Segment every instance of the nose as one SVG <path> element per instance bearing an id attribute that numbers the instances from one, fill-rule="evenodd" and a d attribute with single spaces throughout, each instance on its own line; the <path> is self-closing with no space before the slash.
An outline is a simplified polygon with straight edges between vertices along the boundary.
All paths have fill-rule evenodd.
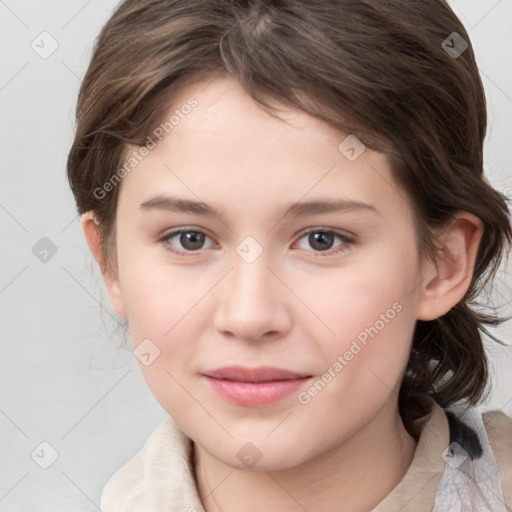
<path id="1" fill-rule="evenodd" d="M 279 272 L 271 268 L 264 252 L 257 260 L 249 263 L 237 255 L 234 256 L 232 269 L 224 279 L 219 290 L 221 298 L 214 314 L 214 324 L 217 330 L 224 335 L 246 341 L 253 341 L 278 338 L 287 334 L 291 327 L 291 319 L 289 307 L 292 303 L 291 293 L 277 276 Z"/>

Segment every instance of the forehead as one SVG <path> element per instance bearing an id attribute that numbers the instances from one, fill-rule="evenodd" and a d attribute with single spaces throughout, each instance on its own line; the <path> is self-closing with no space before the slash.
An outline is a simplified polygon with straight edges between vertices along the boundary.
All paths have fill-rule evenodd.
<path id="1" fill-rule="evenodd" d="M 204 198 L 216 206 L 226 207 L 226 192 L 230 195 L 230 204 L 251 205 L 261 204 L 268 208 L 270 198 L 275 203 L 289 204 L 303 197 L 310 200 L 317 197 L 344 198 L 364 202 L 372 202 L 378 208 L 386 203 L 397 206 L 397 199 L 404 198 L 392 176 L 387 155 L 365 149 L 357 159 L 347 157 L 347 146 L 354 146 L 358 153 L 362 148 L 351 135 L 334 129 L 322 121 L 302 112 L 278 106 L 280 119 L 273 117 L 256 103 L 235 80 L 226 76 L 190 84 L 182 88 L 165 111 L 160 127 L 167 128 L 161 141 L 136 166 L 124 179 L 123 188 L 129 187 L 131 196 L 142 202 L 152 196 L 166 192 L 191 199 Z"/>
<path id="2" fill-rule="evenodd" d="M 241 142 L 241 144 L 230 144 L 231 153 L 250 150 L 251 147 L 264 147 L 267 151 L 274 149 L 276 156 L 280 153 L 279 149 L 300 145 L 304 152 L 312 147 L 316 152 L 319 145 L 337 148 L 341 134 L 330 127 L 324 122 L 296 109 L 293 110 L 274 101 L 269 101 L 277 110 L 278 118 L 272 116 L 254 101 L 237 81 L 227 76 L 222 76 L 214 79 L 193 83 L 181 89 L 174 99 L 168 113 L 178 110 L 192 98 L 197 99 L 197 106 L 172 130 L 170 138 L 178 138 L 182 135 L 188 136 L 193 129 L 198 143 L 202 141 L 207 144 L 214 140 L 217 145 L 220 139 L 229 134 L 231 140 Z"/>

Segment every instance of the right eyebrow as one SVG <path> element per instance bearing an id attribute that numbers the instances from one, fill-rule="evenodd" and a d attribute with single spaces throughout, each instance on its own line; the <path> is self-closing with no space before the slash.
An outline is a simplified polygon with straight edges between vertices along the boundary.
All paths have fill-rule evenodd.
<path id="1" fill-rule="evenodd" d="M 199 215 L 205 215 L 221 217 L 221 213 L 218 209 L 203 202 L 167 196 L 158 195 L 144 202 L 138 207 L 145 210 L 160 209 L 170 211 L 198 214 Z"/>

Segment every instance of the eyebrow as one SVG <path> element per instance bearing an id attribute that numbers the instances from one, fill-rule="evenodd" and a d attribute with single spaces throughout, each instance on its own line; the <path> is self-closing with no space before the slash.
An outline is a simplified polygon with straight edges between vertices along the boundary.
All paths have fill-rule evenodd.
<path id="1" fill-rule="evenodd" d="M 379 214 L 379 211 L 372 205 L 358 201 L 342 199 L 335 200 L 320 200 L 305 202 L 295 202 L 288 205 L 283 213 L 283 217 L 289 215 L 297 217 L 300 216 L 315 215 L 329 213 L 340 213 L 352 211 L 365 211 Z M 222 213 L 216 208 L 203 202 L 168 196 L 158 195 L 143 202 L 139 208 L 143 210 L 163 210 L 173 212 L 189 213 L 207 216 L 215 216 L 222 219 Z"/>

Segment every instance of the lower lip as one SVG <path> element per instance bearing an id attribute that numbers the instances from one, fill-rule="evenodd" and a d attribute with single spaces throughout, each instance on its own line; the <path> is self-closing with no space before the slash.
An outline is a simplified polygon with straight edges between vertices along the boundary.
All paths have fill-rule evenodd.
<path id="1" fill-rule="evenodd" d="M 310 377 L 286 380 L 255 383 L 217 379 L 205 376 L 213 390 L 229 401 L 238 405 L 250 407 L 254 407 L 268 405 L 276 402 L 288 395 L 299 390 Z"/>

